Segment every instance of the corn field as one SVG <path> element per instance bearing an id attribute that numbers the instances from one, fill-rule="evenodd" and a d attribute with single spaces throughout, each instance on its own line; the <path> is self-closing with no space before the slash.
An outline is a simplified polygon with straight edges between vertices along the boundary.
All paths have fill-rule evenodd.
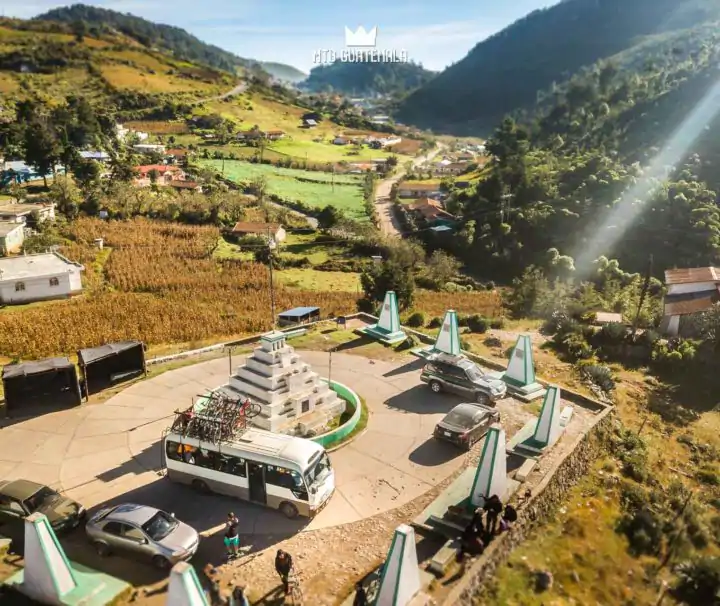
<path id="1" fill-rule="evenodd" d="M 61 249 L 63 255 L 84 265 L 84 294 L 71 300 L 44 303 L 0 314 L 0 354 L 11 358 L 34 359 L 63 354 L 72 356 L 78 349 L 120 340 L 137 339 L 151 345 L 192 342 L 211 338 L 228 339 L 271 329 L 271 318 L 268 268 L 259 264 L 234 260 L 217 261 L 211 257 L 220 235 L 216 227 L 182 225 L 138 218 L 130 221 L 105 221 L 81 217 L 69 227 L 71 243 Z M 275 280 L 275 308 L 277 313 L 293 307 L 310 305 L 320 307 L 323 315 L 356 312 L 357 295 L 345 292 L 309 292 L 285 288 Z M 415 307 L 430 315 L 442 315 L 448 308 L 491 316 L 499 305 L 499 299 L 491 293 L 435 293 L 422 291 L 417 294 Z M 95 238 L 103 238 L 106 249 L 100 252 L 94 245 Z"/>

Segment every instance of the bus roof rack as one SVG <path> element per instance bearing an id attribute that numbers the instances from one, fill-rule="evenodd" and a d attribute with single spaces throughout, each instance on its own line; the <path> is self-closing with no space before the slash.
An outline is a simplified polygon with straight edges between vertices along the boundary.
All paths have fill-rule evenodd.
<path id="1" fill-rule="evenodd" d="M 212 392 L 201 397 L 194 405 L 183 411 L 175 410 L 175 418 L 171 427 L 172 432 L 187 437 L 213 443 L 227 442 L 235 439 L 248 428 L 247 420 L 259 414 L 261 410 L 259 405 L 243 397 L 234 398 L 223 392 Z"/>

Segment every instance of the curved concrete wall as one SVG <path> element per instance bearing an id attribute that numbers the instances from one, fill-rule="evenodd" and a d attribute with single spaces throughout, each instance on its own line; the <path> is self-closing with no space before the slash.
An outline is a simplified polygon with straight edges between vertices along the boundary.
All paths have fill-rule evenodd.
<path id="1" fill-rule="evenodd" d="M 331 389 L 342 399 L 355 408 L 354 412 L 350 419 L 340 426 L 331 431 L 312 438 L 312 440 L 326 448 L 330 448 L 348 436 L 356 427 L 362 415 L 362 404 L 358 395 L 348 387 L 343 384 L 334 381 L 330 383 Z"/>

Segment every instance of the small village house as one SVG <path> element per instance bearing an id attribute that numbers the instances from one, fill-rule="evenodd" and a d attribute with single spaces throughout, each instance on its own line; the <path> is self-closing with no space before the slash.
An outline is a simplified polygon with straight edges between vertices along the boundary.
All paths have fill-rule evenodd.
<path id="1" fill-rule="evenodd" d="M 403 182 L 398 187 L 398 196 L 402 198 L 412 198 L 433 197 L 441 194 L 440 186 L 440 182 Z"/>
<path id="2" fill-rule="evenodd" d="M 175 163 L 181 163 L 186 161 L 188 154 L 188 150 L 182 149 L 169 149 L 166 153 L 166 157 L 171 161 Z"/>
<path id="3" fill-rule="evenodd" d="M 351 142 L 350 141 L 347 137 L 338 136 L 333 140 L 333 144 L 338 145 L 346 145 Z"/>
<path id="4" fill-rule="evenodd" d="M 0 302 L 7 304 L 18 304 L 44 300 L 69 297 L 82 291 L 82 284 L 81 273 L 85 269 L 82 265 L 71 261 L 57 253 L 46 253 L 42 254 L 0 258 Z"/>
<path id="5" fill-rule="evenodd" d="M 266 135 L 269 140 L 274 141 L 282 139 L 285 137 L 285 132 L 281 130 L 270 130 L 266 132 Z"/>
<path id="6" fill-rule="evenodd" d="M 0 222 L 0 256 L 6 256 L 21 252 L 24 241 L 25 233 L 25 227 L 24 223 L 8 222 Z"/>
<path id="7" fill-rule="evenodd" d="M 109 154 L 105 152 L 101 151 L 80 151 L 80 157 L 86 160 L 92 160 L 103 163 L 109 162 L 111 158 Z"/>
<path id="8" fill-rule="evenodd" d="M 231 231 L 234 236 L 238 237 L 255 236 L 267 238 L 268 236 L 276 242 L 280 242 L 284 241 L 286 237 L 286 233 L 282 225 L 274 223 L 248 222 L 237 222 Z"/>
<path id="9" fill-rule="evenodd" d="M 151 174 L 155 171 L 157 178 L 156 184 L 160 186 L 168 185 L 172 182 L 177 181 L 185 181 L 187 178 L 186 173 L 179 167 L 175 165 L 144 165 L 133 168 L 139 174 L 134 180 L 135 187 L 148 187 L 152 185 Z"/>
<path id="10" fill-rule="evenodd" d="M 31 217 L 35 212 L 39 221 L 42 222 L 48 220 L 53 221 L 55 218 L 55 203 L 43 203 L 39 204 L 31 203 L 17 203 L 14 202 L 0 205 L 0 221 L 4 222 L 19 223 L 26 224 Z"/>
<path id="11" fill-rule="evenodd" d="M 314 119 L 304 119 L 303 122 L 303 126 L 307 128 L 315 128 L 317 125 L 317 121 Z"/>
<path id="12" fill-rule="evenodd" d="M 267 137 L 267 132 L 257 129 L 252 129 L 254 130 L 242 131 L 236 134 L 236 139 L 240 141 L 251 141 L 263 139 Z"/>
<path id="13" fill-rule="evenodd" d="M 670 336 L 676 336 L 682 333 L 682 318 L 709 310 L 720 298 L 720 268 L 709 267 L 701 268 L 677 269 L 665 271 L 665 281 L 667 292 L 664 301 L 664 314 L 660 327 L 663 333 Z"/>
<path id="14" fill-rule="evenodd" d="M 439 223 L 451 223 L 455 221 L 455 217 L 444 209 L 441 202 L 428 198 L 423 198 L 407 206 L 410 210 L 416 213 L 427 223 L 431 225 Z"/>

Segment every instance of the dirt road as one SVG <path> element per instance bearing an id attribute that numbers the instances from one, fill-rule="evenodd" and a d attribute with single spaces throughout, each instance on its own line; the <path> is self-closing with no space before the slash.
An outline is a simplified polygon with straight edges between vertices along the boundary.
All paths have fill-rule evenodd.
<path id="1" fill-rule="evenodd" d="M 393 185 L 404 178 L 406 173 L 403 171 L 395 175 L 378 183 L 376 190 L 375 199 L 376 210 L 378 215 L 380 231 L 385 235 L 400 237 L 402 236 L 402 230 L 394 211 L 392 200 L 390 198 L 390 193 Z M 431 160 L 445 148 L 441 144 L 426 155 L 420 156 L 413 160 L 413 167 L 417 166 Z"/>

